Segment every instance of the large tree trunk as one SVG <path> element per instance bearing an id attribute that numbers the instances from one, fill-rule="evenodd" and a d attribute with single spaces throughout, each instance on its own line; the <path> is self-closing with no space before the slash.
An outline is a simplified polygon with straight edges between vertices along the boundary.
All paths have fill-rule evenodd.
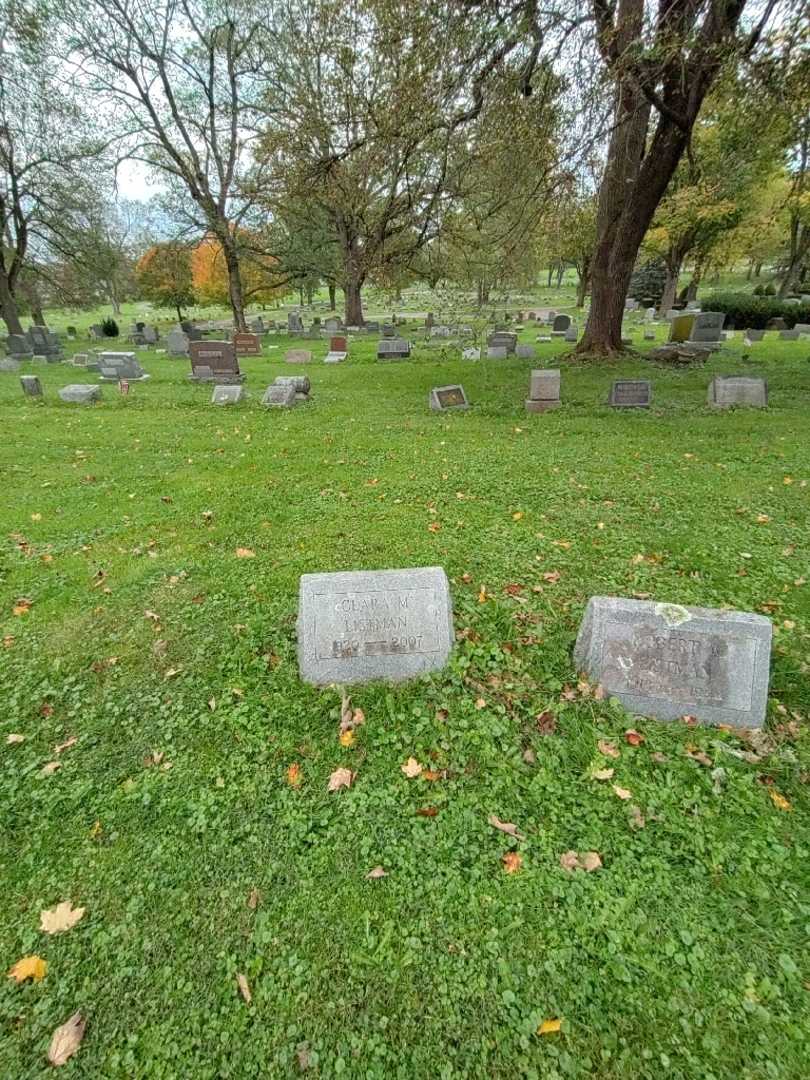
<path id="1" fill-rule="evenodd" d="M 590 280 L 590 268 L 591 260 L 590 256 L 586 256 L 583 261 L 581 269 L 578 270 L 579 276 L 577 290 L 576 306 L 580 308 L 584 307 Z"/>
<path id="2" fill-rule="evenodd" d="M 225 222 L 216 236 L 222 247 L 228 276 L 229 300 L 234 319 L 235 329 L 241 332 L 247 332 L 247 326 L 245 316 L 245 304 L 239 259 L 234 239 Z"/>
<path id="3" fill-rule="evenodd" d="M 658 315 L 661 319 L 665 318 L 668 311 L 672 308 L 676 298 L 678 281 L 680 273 L 681 265 L 679 260 L 667 260 L 666 267 L 666 274 L 664 288 L 659 306 Z"/>
<path id="4" fill-rule="evenodd" d="M 361 290 L 363 281 L 355 279 L 347 281 L 343 288 L 345 301 L 344 319 L 346 326 L 363 326 L 364 321 Z"/>
<path id="5" fill-rule="evenodd" d="M 791 245 L 791 251 L 790 258 L 779 288 L 778 297 L 783 298 L 789 295 L 798 283 L 803 265 L 810 252 L 810 228 L 803 228 L 797 222 L 796 236 Z"/>
<path id="6" fill-rule="evenodd" d="M 0 315 L 5 323 L 9 334 L 24 334 L 15 298 L 10 289 L 5 273 L 0 273 Z"/>
<path id="7" fill-rule="evenodd" d="M 330 283 L 328 286 L 329 304 L 330 310 L 334 312 L 336 309 L 336 287 L 334 283 Z"/>

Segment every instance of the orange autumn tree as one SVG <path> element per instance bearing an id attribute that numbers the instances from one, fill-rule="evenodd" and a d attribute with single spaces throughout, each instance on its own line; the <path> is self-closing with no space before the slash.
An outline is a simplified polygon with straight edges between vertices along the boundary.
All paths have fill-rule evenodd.
<path id="1" fill-rule="evenodd" d="M 146 251 L 136 264 L 135 275 L 141 297 L 158 307 L 170 307 L 176 310 L 180 322 L 183 317 L 181 309 L 194 305 L 195 299 L 192 283 L 192 273 L 189 247 L 176 242 L 156 243 Z"/>
<path id="2" fill-rule="evenodd" d="M 230 302 L 228 271 L 221 243 L 213 236 L 207 236 L 193 248 L 191 256 L 191 267 L 193 286 L 196 295 L 201 303 L 227 306 Z M 278 280 L 277 261 L 273 256 L 252 253 L 248 255 L 243 251 L 240 261 L 240 272 L 245 302 L 267 302 L 285 295 L 289 290 L 288 284 Z M 243 239 L 248 239 L 247 234 L 242 234 Z"/>

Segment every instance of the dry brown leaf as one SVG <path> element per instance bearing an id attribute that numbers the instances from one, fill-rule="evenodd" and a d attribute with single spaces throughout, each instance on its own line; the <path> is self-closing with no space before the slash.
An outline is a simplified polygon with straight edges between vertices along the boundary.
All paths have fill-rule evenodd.
<path id="1" fill-rule="evenodd" d="M 687 746 L 686 751 L 687 755 L 694 760 L 707 767 L 713 766 L 713 761 L 705 752 L 694 746 Z"/>
<path id="2" fill-rule="evenodd" d="M 632 828 L 637 829 L 645 828 L 645 819 L 640 809 L 637 805 L 630 805 L 630 824 Z"/>
<path id="3" fill-rule="evenodd" d="M 347 788 L 351 786 L 355 775 L 351 770 L 344 768 L 339 768 L 330 775 L 328 787 L 328 792 L 333 792 L 338 790 L 343 787 Z"/>
<path id="4" fill-rule="evenodd" d="M 152 750 L 150 754 L 143 759 L 143 763 L 146 768 L 159 766 L 162 763 L 165 756 L 165 752 Z"/>
<path id="5" fill-rule="evenodd" d="M 58 745 L 54 749 L 54 754 L 60 754 L 65 750 L 77 744 L 78 738 L 74 736 L 69 738 L 64 742 Z"/>
<path id="6" fill-rule="evenodd" d="M 156 613 L 150 610 L 144 610 L 144 617 L 156 623 L 160 621 L 160 616 Z"/>
<path id="7" fill-rule="evenodd" d="M 506 852 L 502 857 L 502 862 L 506 873 L 510 874 L 518 872 L 521 868 L 522 864 L 522 856 L 516 852 Z"/>
<path id="8" fill-rule="evenodd" d="M 420 816 L 432 818 L 437 816 L 439 810 L 434 806 L 429 806 L 417 809 L 416 814 Z"/>
<path id="9" fill-rule="evenodd" d="M 365 875 L 366 878 L 372 880 L 376 880 L 386 876 L 387 874 L 383 867 L 379 865 L 375 867 Z"/>
<path id="10" fill-rule="evenodd" d="M 612 779 L 615 769 L 611 767 L 603 769 L 596 770 L 591 773 L 591 777 L 596 780 L 604 781 Z"/>
<path id="11" fill-rule="evenodd" d="M 480 710 L 486 708 L 487 704 L 486 700 L 480 697 L 475 701 L 475 709 Z"/>
<path id="12" fill-rule="evenodd" d="M 409 757 L 406 763 L 401 766 L 401 770 L 405 776 L 411 779 L 421 775 L 423 768 L 414 757 Z"/>
<path id="13" fill-rule="evenodd" d="M 573 850 L 569 850 L 561 855 L 559 860 L 562 868 L 569 872 L 573 872 L 573 870 L 579 868 L 579 853 Z"/>
<path id="14" fill-rule="evenodd" d="M 250 910 L 256 910 L 261 900 L 261 894 L 257 888 L 253 887 L 250 893 L 247 901 L 247 905 Z"/>
<path id="15" fill-rule="evenodd" d="M 625 732 L 625 739 L 628 744 L 635 746 L 641 745 L 645 740 L 645 736 L 633 729 L 630 729 Z"/>
<path id="16" fill-rule="evenodd" d="M 6 741 L 7 744 L 12 745 L 19 744 L 25 741 L 25 736 L 21 734 L 12 733 L 7 736 Z"/>
<path id="17" fill-rule="evenodd" d="M 613 790 L 617 797 L 623 800 L 628 800 L 632 797 L 632 793 L 627 789 L 621 787 L 617 785 L 613 785 Z"/>
<path id="18" fill-rule="evenodd" d="M 536 715 L 535 720 L 537 729 L 540 734 L 546 736 L 554 735 L 556 732 L 556 716 L 551 711 L 546 711 Z"/>
<path id="19" fill-rule="evenodd" d="M 774 788 L 769 788 L 769 795 L 775 806 L 779 809 L 785 811 L 790 811 L 792 808 L 790 801 L 782 795 Z"/>
<path id="20" fill-rule="evenodd" d="M 13 978 L 18 984 L 28 979 L 35 981 L 39 981 L 45 976 L 47 969 L 47 963 L 41 958 L 35 955 L 25 957 L 20 960 L 11 968 L 7 974 L 9 978 Z"/>
<path id="21" fill-rule="evenodd" d="M 594 851 L 588 851 L 580 856 L 579 864 L 581 868 L 587 872 L 592 872 L 603 867 L 602 861 L 600 855 Z"/>
<path id="22" fill-rule="evenodd" d="M 652 760 L 660 764 L 665 762 L 668 760 L 667 756 L 661 752 L 656 751 L 651 754 Z"/>
<path id="23" fill-rule="evenodd" d="M 522 757 L 523 761 L 528 764 L 536 764 L 536 756 L 534 752 L 530 747 L 523 751 Z"/>
<path id="24" fill-rule="evenodd" d="M 41 911 L 40 916 L 40 928 L 44 933 L 54 934 L 66 931 L 73 927 L 84 916 L 85 908 L 81 907 L 73 908 L 70 900 L 59 903 L 55 908 Z"/>
<path id="25" fill-rule="evenodd" d="M 600 739 L 597 744 L 598 750 L 604 755 L 613 758 L 620 758 L 620 752 L 614 744 L 606 740 Z"/>
<path id="26" fill-rule="evenodd" d="M 55 1029 L 49 1047 L 47 1057 L 49 1062 L 55 1066 L 63 1065 L 76 1053 L 80 1046 L 85 1032 L 86 1021 L 78 1010 L 66 1022 Z"/>
<path id="27" fill-rule="evenodd" d="M 237 558 L 255 558 L 255 552 L 249 548 L 243 547 L 237 547 L 235 554 Z"/>
<path id="28" fill-rule="evenodd" d="M 62 763 L 58 761 L 53 761 L 44 765 L 40 771 L 40 776 L 49 776 L 62 767 Z"/>
<path id="29" fill-rule="evenodd" d="M 290 787 L 298 787 L 302 781 L 302 776 L 300 764 L 294 762 L 287 767 L 286 774 L 286 781 Z"/>
<path id="30" fill-rule="evenodd" d="M 296 1048 L 296 1056 L 299 1068 L 302 1072 L 307 1070 L 312 1066 L 311 1057 L 308 1043 L 303 1042 Z"/>
<path id="31" fill-rule="evenodd" d="M 501 821 L 495 814 L 489 814 L 487 821 L 492 827 L 519 840 L 525 839 L 525 836 L 518 831 L 517 827 L 513 823 Z"/>
<path id="32" fill-rule="evenodd" d="M 246 1003 L 250 1004 L 252 1000 L 252 996 L 247 978 L 243 973 L 237 973 L 236 979 L 239 992 Z"/>

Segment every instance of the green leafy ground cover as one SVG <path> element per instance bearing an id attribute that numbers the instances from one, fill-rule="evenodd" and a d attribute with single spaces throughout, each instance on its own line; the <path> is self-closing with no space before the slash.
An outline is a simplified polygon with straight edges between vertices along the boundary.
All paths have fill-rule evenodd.
<path id="1" fill-rule="evenodd" d="M 187 361 L 140 354 L 153 378 L 124 397 L 107 385 L 101 407 L 65 407 L 55 388 L 86 376 L 68 367 L 37 367 L 47 394 L 42 405 L 23 399 L 16 375 L 0 375 L 2 546 L 0 611 L 2 963 L 36 953 L 49 965 L 43 980 L 0 988 L 0 1075 L 44 1077 L 50 1033 L 78 1008 L 89 1020 L 83 1044 L 64 1074 L 86 1077 L 196 1077 L 295 1076 L 420 1077 L 797 1078 L 807 1076 L 810 897 L 808 822 L 810 373 L 807 342 L 767 341 L 745 352 L 739 336 L 703 367 L 673 372 L 638 358 L 611 365 L 564 365 L 562 409 L 537 417 L 522 411 L 531 367 L 553 365 L 563 345 L 538 345 L 537 361 L 462 362 L 441 347 L 417 349 L 412 363 L 374 364 L 374 341 L 355 342 L 345 365 L 289 368 L 280 360 L 288 339 L 270 337 L 263 357 L 243 360 L 251 401 L 229 410 L 210 407 L 210 388 L 187 383 Z M 607 593 L 768 612 L 775 623 L 768 738 L 753 745 L 731 732 L 634 719 L 578 682 L 570 652 L 587 597 Z M 447 671 L 409 686 L 355 688 L 352 703 L 366 714 L 351 747 L 339 744 L 340 695 L 300 684 L 294 655 L 298 576 L 306 571 L 442 564 L 451 578 L 458 645 Z M 769 379 L 771 408 L 715 413 L 704 404 L 712 375 L 745 372 Z M 260 409 L 260 393 L 277 373 L 309 373 L 315 401 L 290 413 Z M 614 377 L 652 377 L 655 394 L 650 412 L 613 413 L 605 404 Z M 429 414 L 428 389 L 461 380 L 474 407 L 464 415 Z M 87 910 L 73 930 L 50 937 L 39 930 L 39 912 L 67 899 Z M 593 873 L 563 870 L 560 855 L 597 850 L 604 866 Z M 357 773 L 351 788 L 329 794 L 329 775 L 340 766 Z M 411 756 L 440 779 L 407 778 L 400 768 Z M 518 825 L 520 841 L 488 825 L 489 814 Z M 542 1021 L 560 1018 L 558 1034 L 537 1035 Z M 519 871 L 506 874 L 502 856 L 520 853 Z M 236 974 L 247 976 L 252 1003 L 239 996 Z"/>

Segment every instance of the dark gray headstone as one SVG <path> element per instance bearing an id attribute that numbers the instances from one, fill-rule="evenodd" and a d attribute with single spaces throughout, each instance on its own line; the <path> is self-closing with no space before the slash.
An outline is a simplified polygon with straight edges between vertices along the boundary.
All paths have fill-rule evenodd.
<path id="1" fill-rule="evenodd" d="M 316 685 L 361 683 L 375 680 L 400 681 L 445 667 L 454 643 L 451 600 L 447 576 L 440 566 L 407 569 L 310 574 L 301 576 L 297 630 L 299 670 L 302 680 Z"/>
<path id="2" fill-rule="evenodd" d="M 798 340 L 801 332 L 796 328 L 783 330 L 778 333 L 781 340 Z"/>
<path id="3" fill-rule="evenodd" d="M 559 314 L 554 317 L 552 328 L 552 333 L 557 334 L 565 334 L 571 325 L 572 320 L 570 316 L 566 314 Z"/>
<path id="4" fill-rule="evenodd" d="M 465 410 L 470 407 L 463 387 L 459 384 L 432 388 L 429 395 L 429 406 L 432 411 Z"/>
<path id="5" fill-rule="evenodd" d="M 393 337 L 383 339 L 378 342 L 377 355 L 377 360 L 391 360 L 404 359 L 410 357 L 410 343 L 404 339 Z"/>
<path id="6" fill-rule="evenodd" d="M 17 334 L 10 334 L 6 341 L 6 350 L 10 358 L 22 359 L 31 357 L 33 351 L 30 344 L 26 336 Z"/>
<path id="7" fill-rule="evenodd" d="M 747 329 L 744 334 L 744 343 L 749 345 L 764 340 L 765 331 L 761 330 Z"/>
<path id="8" fill-rule="evenodd" d="M 189 354 L 189 339 L 187 334 L 181 330 L 174 329 L 168 335 L 166 341 L 168 351 L 171 356 L 185 356 Z"/>
<path id="9" fill-rule="evenodd" d="M 533 359 L 535 356 L 535 350 L 533 346 L 529 344 L 518 344 L 516 347 L 516 357 L 523 359 Z"/>
<path id="10" fill-rule="evenodd" d="M 609 403 L 614 408 L 648 408 L 651 403 L 651 383 L 647 380 L 617 380 L 612 384 Z"/>
<path id="11" fill-rule="evenodd" d="M 769 619 L 756 614 L 609 597 L 594 597 L 589 600 L 574 650 L 574 663 L 610 696 L 618 698 L 629 712 L 669 721 L 689 714 L 702 721 L 744 728 L 760 727 L 764 724 L 768 687 L 772 629 Z"/>
<path id="12" fill-rule="evenodd" d="M 34 375 L 22 375 L 20 380 L 24 395 L 32 397 L 42 397 L 42 386 L 39 377 Z"/>
<path id="13" fill-rule="evenodd" d="M 725 319 L 725 314 L 721 312 L 700 312 L 694 316 L 694 320 L 689 338 L 689 343 L 720 343 L 722 339 L 722 332 Z"/>

